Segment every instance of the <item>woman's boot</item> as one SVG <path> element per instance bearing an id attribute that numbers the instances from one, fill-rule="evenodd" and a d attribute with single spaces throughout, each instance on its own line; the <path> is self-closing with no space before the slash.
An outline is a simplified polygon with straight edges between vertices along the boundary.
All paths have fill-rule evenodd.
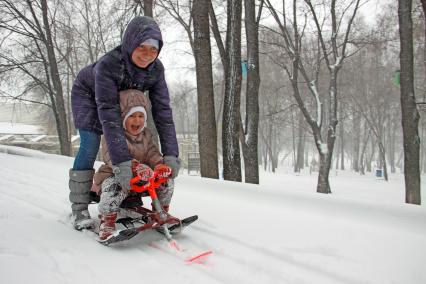
<path id="1" fill-rule="evenodd" d="M 72 170 L 72 168 L 69 172 L 69 188 L 70 190 L 69 199 L 72 204 L 71 206 L 72 210 L 72 217 L 71 217 L 74 228 L 78 230 L 86 229 L 94 227 L 94 222 L 91 218 L 88 209 L 88 205 L 90 202 L 90 190 L 93 182 L 94 170 Z"/>

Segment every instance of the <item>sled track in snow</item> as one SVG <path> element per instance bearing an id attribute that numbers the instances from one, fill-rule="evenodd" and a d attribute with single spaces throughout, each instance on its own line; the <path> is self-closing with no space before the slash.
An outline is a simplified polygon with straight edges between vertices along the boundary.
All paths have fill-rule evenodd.
<path id="1" fill-rule="evenodd" d="M 300 275 L 304 275 L 303 271 L 310 273 L 315 273 L 321 279 L 320 283 L 337 283 L 360 284 L 359 279 L 350 278 L 337 274 L 339 271 L 329 271 L 322 269 L 318 269 L 318 265 L 308 263 L 298 260 L 289 253 L 278 252 L 270 250 L 270 249 L 250 244 L 229 235 L 219 233 L 214 230 L 203 228 L 198 225 L 193 225 L 191 228 L 201 233 L 220 240 L 220 243 L 225 242 L 231 243 L 233 248 L 234 247 L 246 252 L 246 253 L 233 254 L 223 250 L 215 249 L 215 257 L 222 257 L 246 269 L 249 269 L 252 273 L 261 269 L 262 271 L 261 275 L 267 274 L 271 276 L 271 279 L 281 279 L 287 282 L 292 282 L 295 280 L 285 279 L 285 272 L 287 268 L 292 267 L 301 271 Z M 273 257 L 278 265 L 273 268 L 264 266 L 263 263 L 269 263 L 262 261 Z M 193 242 L 199 246 L 203 246 L 202 242 L 195 238 Z M 254 252 L 259 257 L 244 257 L 244 256 Z M 252 283 L 257 282 L 257 280 Z"/>
<path id="2" fill-rule="evenodd" d="M 27 198 L 27 199 L 19 197 L 14 194 L 10 194 L 6 192 L 2 191 L 2 195 L 7 198 L 19 204 L 25 205 L 31 207 L 31 210 L 37 213 L 41 210 L 46 213 L 47 213 L 53 217 L 59 217 L 61 216 L 61 212 L 56 211 L 48 207 L 42 205 L 38 203 L 31 201 L 31 199 Z"/>

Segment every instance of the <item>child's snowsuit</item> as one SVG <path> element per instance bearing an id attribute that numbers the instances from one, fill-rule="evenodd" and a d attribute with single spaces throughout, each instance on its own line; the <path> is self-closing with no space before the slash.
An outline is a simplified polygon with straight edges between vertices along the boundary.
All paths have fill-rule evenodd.
<path id="1" fill-rule="evenodd" d="M 97 191 L 101 190 L 101 196 L 98 208 L 100 214 L 105 215 L 118 211 L 123 200 L 131 193 L 121 188 L 113 173 L 112 164 L 105 140 L 102 138 L 102 153 L 105 164 L 100 167 L 94 177 L 94 190 Z M 126 141 L 132 158 L 139 163 L 145 164 L 153 169 L 158 164 L 163 163 L 163 157 L 153 140 L 151 131 L 145 127 L 136 137 L 125 131 Z M 131 108 L 137 106 L 142 106 L 148 110 L 148 102 L 145 96 L 139 90 L 127 90 L 120 92 L 120 105 L 122 118 L 124 118 Z M 171 179 L 167 186 L 161 187 L 157 190 L 158 197 L 162 206 L 169 206 L 173 193 L 173 183 Z"/>

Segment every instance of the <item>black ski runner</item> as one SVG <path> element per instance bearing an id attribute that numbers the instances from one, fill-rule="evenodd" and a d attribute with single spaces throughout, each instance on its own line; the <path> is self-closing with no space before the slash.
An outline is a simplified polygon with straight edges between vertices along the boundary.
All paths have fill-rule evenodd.
<path id="1" fill-rule="evenodd" d="M 140 233 L 153 229 L 156 229 L 160 233 L 164 234 L 164 231 L 161 230 L 162 226 L 147 226 L 147 224 L 137 227 L 132 227 L 121 230 L 116 231 L 111 237 L 103 241 L 98 240 L 102 244 L 107 246 L 111 244 L 131 239 L 132 238 Z M 197 220 L 199 216 L 195 215 L 181 220 L 180 223 L 171 225 L 169 228 L 169 232 L 172 234 L 176 234 L 180 233 L 183 229 Z M 117 221 L 121 223 L 127 227 L 131 221 L 127 219 L 121 219 Z"/>
<path id="2" fill-rule="evenodd" d="M 174 224 L 169 227 L 168 228 L 170 233 L 173 235 L 179 234 L 184 228 L 194 222 L 198 219 L 198 215 L 194 215 L 181 220 L 181 223 L 179 224 Z M 155 230 L 160 233 L 164 235 L 165 235 L 165 233 L 163 227 L 159 227 Z"/>

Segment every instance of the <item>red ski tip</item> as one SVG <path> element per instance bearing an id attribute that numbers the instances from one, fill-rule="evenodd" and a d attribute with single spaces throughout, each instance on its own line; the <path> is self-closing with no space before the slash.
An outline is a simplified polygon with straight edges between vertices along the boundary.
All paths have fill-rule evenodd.
<path id="1" fill-rule="evenodd" d="M 207 257 L 213 254 L 213 251 L 208 251 L 204 252 L 195 256 L 190 257 L 186 259 L 186 261 L 188 264 L 193 263 L 204 263 L 206 261 L 206 257 Z"/>

